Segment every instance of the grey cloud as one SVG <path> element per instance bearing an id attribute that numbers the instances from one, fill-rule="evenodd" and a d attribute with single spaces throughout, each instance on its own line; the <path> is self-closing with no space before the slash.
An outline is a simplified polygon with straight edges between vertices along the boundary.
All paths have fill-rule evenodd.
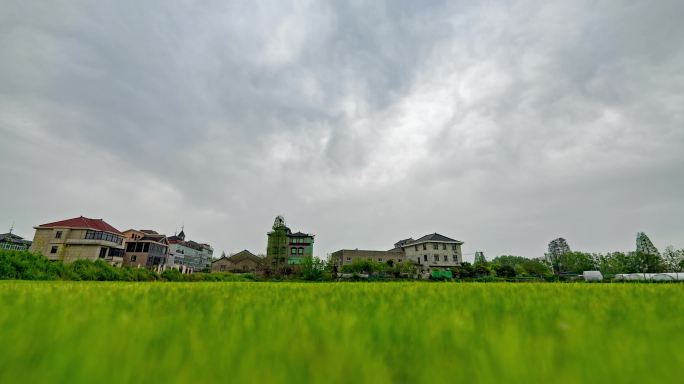
<path id="1" fill-rule="evenodd" d="M 637 230 L 645 230 L 658 245 L 681 245 L 682 181 L 684 129 L 681 107 L 684 103 L 682 3 L 677 1 L 535 2 L 522 0 L 473 2 L 422 1 L 292 2 L 50 2 L 15 1 L 5 4 L 0 26 L 0 178 L 11 181 L 0 190 L 0 219 L 17 222 L 27 237 L 33 224 L 80 214 L 105 217 L 118 227 L 150 227 L 170 233 L 184 221 L 189 234 L 229 252 L 247 248 L 263 253 L 264 234 L 276 214 L 285 214 L 292 227 L 317 233 L 319 255 L 343 247 L 387 247 L 397 239 L 437 231 L 466 240 L 466 251 L 485 250 L 489 256 L 508 252 L 540 257 L 548 240 L 562 234 L 574 248 L 603 251 L 629 247 Z"/>

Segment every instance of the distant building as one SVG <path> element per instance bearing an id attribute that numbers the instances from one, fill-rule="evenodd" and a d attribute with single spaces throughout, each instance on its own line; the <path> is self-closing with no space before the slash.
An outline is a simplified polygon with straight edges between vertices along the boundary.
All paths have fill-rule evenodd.
<path id="1" fill-rule="evenodd" d="M 647 235 L 643 232 L 638 232 L 636 239 L 636 252 L 643 254 L 655 255 L 660 256 L 660 252 L 658 250 L 653 244 Z"/>
<path id="2" fill-rule="evenodd" d="M 272 231 L 267 233 L 268 238 L 266 254 L 271 263 L 276 266 L 301 264 L 305 257 L 313 257 L 313 251 L 314 235 L 300 232 L 293 233 L 286 225 L 283 216 L 277 216 L 272 227 Z"/>
<path id="3" fill-rule="evenodd" d="M 28 250 L 31 245 L 31 241 L 25 240 L 21 237 L 16 235 L 9 232 L 10 233 L 0 234 L 0 249 L 5 250 L 12 250 L 23 251 Z"/>
<path id="4" fill-rule="evenodd" d="M 386 262 L 392 260 L 393 263 L 405 263 L 410 262 L 416 265 L 423 276 L 430 274 L 434 270 L 442 270 L 459 265 L 462 261 L 461 241 L 455 240 L 439 234 L 435 233 L 416 239 L 410 238 L 401 240 L 394 244 L 395 248 L 388 251 L 364 250 L 355 250 L 345 249 L 337 251 L 331 254 L 332 262 L 339 268 L 345 265 L 350 264 L 358 260 L 371 260 L 377 262 Z"/>
<path id="5" fill-rule="evenodd" d="M 225 272 L 238 273 L 255 272 L 262 266 L 264 259 L 253 254 L 247 250 L 244 250 L 228 257 L 224 256 L 219 259 L 212 262 L 211 271 L 214 272 Z"/>
<path id="6" fill-rule="evenodd" d="M 101 219 L 92 219 L 81 216 L 76 218 L 44 224 L 34 227 L 36 231 L 33 242 L 29 250 L 35 252 L 39 252 L 51 260 L 60 260 L 66 262 L 72 262 L 78 260 L 92 260 L 103 259 L 116 266 L 122 266 L 124 252 L 123 241 L 123 233 Z"/>
<path id="7" fill-rule="evenodd" d="M 213 249 L 209 244 L 199 243 L 189 240 L 185 241 L 185 234 L 183 228 L 181 232 L 168 238 L 169 248 L 167 263 L 168 266 L 184 266 L 195 272 L 206 271 L 210 271 L 213 253 Z"/>
<path id="8" fill-rule="evenodd" d="M 136 230 L 130 229 L 123 232 L 125 240 L 125 253 L 123 259 L 123 265 L 133 267 L 146 267 L 152 269 L 157 269 L 161 266 L 165 265 L 168 253 L 169 244 L 166 236 L 155 231 L 151 230 Z"/>
<path id="9" fill-rule="evenodd" d="M 431 273 L 433 269 L 445 269 L 459 265 L 462 261 L 461 245 L 465 243 L 461 241 L 455 240 L 437 233 L 433 233 L 404 244 L 401 247 L 403 250 L 407 260 L 413 261 L 420 269 L 422 273 Z"/>
<path id="10" fill-rule="evenodd" d="M 393 263 L 403 263 L 406 259 L 405 254 L 401 248 L 389 250 L 390 251 L 368 250 L 362 250 L 354 249 L 356 250 L 345 249 L 334 252 L 331 255 L 334 265 L 340 268 L 344 265 L 348 265 L 360 260 L 365 261 L 372 261 L 380 263 L 386 263 L 390 261 Z"/>

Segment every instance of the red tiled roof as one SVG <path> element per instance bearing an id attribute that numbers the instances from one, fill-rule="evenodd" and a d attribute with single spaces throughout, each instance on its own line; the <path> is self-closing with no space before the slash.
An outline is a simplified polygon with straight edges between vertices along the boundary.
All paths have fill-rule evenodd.
<path id="1" fill-rule="evenodd" d="M 39 227 L 44 228 L 57 228 L 61 227 L 74 228 L 83 228 L 114 233 L 117 234 L 122 234 L 121 232 L 112 226 L 101 219 L 92 219 L 81 216 L 79 217 L 60 221 L 39 225 Z"/>

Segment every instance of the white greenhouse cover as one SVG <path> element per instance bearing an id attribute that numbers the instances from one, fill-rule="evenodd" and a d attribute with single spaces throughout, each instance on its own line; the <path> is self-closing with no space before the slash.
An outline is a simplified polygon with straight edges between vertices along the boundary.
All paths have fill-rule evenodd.
<path id="1" fill-rule="evenodd" d="M 684 280 L 684 273 L 669 272 L 667 273 L 643 273 L 621 274 L 615 274 L 615 280 L 636 281 L 680 281 Z"/>
<path id="2" fill-rule="evenodd" d="M 583 273 L 583 277 L 585 281 L 602 281 L 603 277 L 600 271 L 584 271 Z"/>

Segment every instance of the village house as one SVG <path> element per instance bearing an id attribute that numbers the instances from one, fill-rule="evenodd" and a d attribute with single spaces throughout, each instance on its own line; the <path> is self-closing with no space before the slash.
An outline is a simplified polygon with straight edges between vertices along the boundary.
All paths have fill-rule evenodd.
<path id="1" fill-rule="evenodd" d="M 211 272 L 225 272 L 238 273 L 255 272 L 263 265 L 264 259 L 253 254 L 247 250 L 244 250 L 230 256 L 224 256 L 212 262 Z"/>
<path id="2" fill-rule="evenodd" d="M 461 246 L 463 242 L 435 233 L 415 239 L 411 238 L 400 240 L 393 249 L 387 251 L 348 249 L 339 250 L 331 254 L 332 261 L 338 269 L 345 265 L 351 264 L 358 260 L 370 260 L 386 264 L 389 260 L 393 263 L 401 263 L 410 262 L 417 266 L 420 274 L 427 277 L 434 270 L 445 270 L 458 265 L 462 262 Z"/>
<path id="3" fill-rule="evenodd" d="M 349 249 L 345 249 L 334 252 L 331 255 L 334 265 L 340 268 L 344 265 L 351 264 L 359 260 L 366 261 L 374 261 L 380 263 L 403 263 L 406 259 L 405 254 L 401 248 L 397 249 L 396 248 L 388 251 Z"/>
<path id="4" fill-rule="evenodd" d="M 25 240 L 21 237 L 10 232 L 10 233 L 0 234 L 0 250 L 10 250 L 23 251 L 28 250 L 31 244 L 31 241 Z"/>
<path id="5" fill-rule="evenodd" d="M 176 268 L 188 269 L 195 272 L 208 271 L 211 269 L 211 262 L 213 254 L 213 248 L 208 244 L 200 243 L 190 240 L 185 241 L 186 237 L 183 228 L 181 232 L 168 238 L 169 249 L 166 265 Z"/>
<path id="6" fill-rule="evenodd" d="M 433 233 L 414 240 L 403 243 L 399 246 L 404 252 L 406 259 L 414 262 L 424 274 L 429 274 L 434 269 L 447 269 L 461 264 L 462 260 L 461 245 L 464 243 L 436 233 Z"/>
<path id="7" fill-rule="evenodd" d="M 123 265 L 131 267 L 144 267 L 152 269 L 158 269 L 166 264 L 169 244 L 166 236 L 155 231 L 151 230 L 138 230 L 130 229 L 123 232 L 125 240 L 125 251 L 123 259 Z"/>
<path id="8" fill-rule="evenodd" d="M 267 233 L 268 238 L 266 255 L 272 265 L 276 266 L 285 265 L 300 265 L 305 257 L 313 257 L 313 251 L 314 235 L 300 232 L 293 233 L 286 225 L 283 216 L 277 216 L 272 227 L 272 231 Z"/>
<path id="9" fill-rule="evenodd" d="M 93 219 L 80 216 L 80 217 L 44 224 L 34 227 L 36 231 L 33 241 L 29 251 L 41 253 L 50 260 L 58 260 L 66 262 L 72 262 L 78 260 L 93 260 L 102 259 L 115 266 L 121 266 L 123 262 L 124 249 L 123 244 L 123 233 L 101 219 Z"/>

